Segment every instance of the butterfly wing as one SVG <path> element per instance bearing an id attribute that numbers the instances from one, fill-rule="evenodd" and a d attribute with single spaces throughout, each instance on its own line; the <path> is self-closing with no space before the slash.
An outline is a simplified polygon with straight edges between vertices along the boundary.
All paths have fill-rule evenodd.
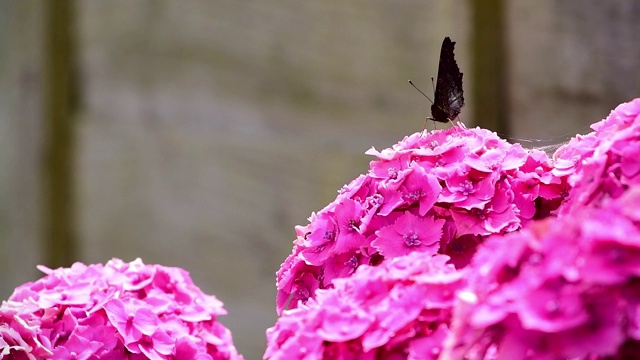
<path id="1" fill-rule="evenodd" d="M 434 102 L 431 107 L 432 116 L 434 121 L 446 123 L 456 118 L 464 105 L 464 100 L 462 82 L 462 74 L 455 60 L 454 53 L 454 49 L 455 43 L 447 36 L 443 41 L 439 61 L 438 74 L 435 91 Z"/>

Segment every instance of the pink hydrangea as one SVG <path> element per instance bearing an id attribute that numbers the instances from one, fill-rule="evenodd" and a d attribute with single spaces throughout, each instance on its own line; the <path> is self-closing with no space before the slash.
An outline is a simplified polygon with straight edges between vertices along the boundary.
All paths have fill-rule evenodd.
<path id="1" fill-rule="evenodd" d="M 518 233 L 493 237 L 482 245 L 468 268 L 468 288 L 459 292 L 452 325 L 452 332 L 444 358 L 453 359 L 617 359 L 637 358 L 640 348 L 640 185 L 631 188 L 617 199 L 604 199 L 600 207 L 577 208 L 567 216 L 537 222 Z"/>
<path id="2" fill-rule="evenodd" d="M 183 269 L 143 264 L 139 258 L 129 264 L 115 258 L 104 265 L 85 265 L 77 262 L 69 268 L 50 269 L 38 267 L 47 275 L 37 281 L 19 286 L 12 295 L 0 308 L 0 359 L 7 355 L 12 359 L 153 359 L 157 360 L 184 359 L 210 360 L 223 359 L 242 359 L 233 345 L 230 331 L 217 321 L 217 316 L 226 314 L 221 302 L 214 297 L 203 293 L 192 281 L 188 273 Z"/>
<path id="3" fill-rule="evenodd" d="M 566 214 L 577 208 L 587 205 L 593 205 L 597 206 L 605 199 L 618 197 L 629 187 L 640 183 L 640 126 L 640 98 L 620 105 L 613 110 L 607 118 L 591 126 L 594 131 L 584 136 L 580 135 L 572 139 L 569 143 L 558 149 L 554 155 L 554 168 L 553 173 L 557 176 L 569 176 L 569 182 L 572 188 L 568 198 L 560 210 L 560 214 Z"/>
<path id="4" fill-rule="evenodd" d="M 464 270 L 456 270 L 446 255 L 425 256 L 420 252 L 414 252 L 389 260 L 376 267 L 365 265 L 358 268 L 351 277 L 333 280 L 334 288 L 317 291 L 317 297 L 295 309 L 285 310 L 274 327 L 267 330 L 268 346 L 263 358 L 273 360 L 320 359 L 437 359 L 449 331 L 448 327 L 456 291 L 464 286 Z"/>
<path id="5" fill-rule="evenodd" d="M 292 254 L 285 260 L 277 274 L 277 309 L 279 313 L 286 307 L 294 308 L 311 298 L 316 290 L 330 287 L 333 279 L 350 276 L 360 265 L 377 265 L 385 260 L 419 251 L 425 258 L 439 253 L 449 255 L 453 264 L 460 269 L 466 265 L 476 248 L 486 236 L 518 230 L 529 221 L 547 216 L 558 206 L 566 189 L 563 179 L 552 174 L 552 163 L 542 151 L 526 151 L 520 145 L 508 143 L 492 132 L 478 128 L 453 127 L 447 130 L 417 133 L 407 137 L 391 148 L 380 151 L 372 149 L 366 153 L 379 158 L 371 162 L 369 172 L 360 176 L 340 190 L 337 199 L 317 213 L 311 214 L 309 225 L 296 227 L 296 237 Z"/>

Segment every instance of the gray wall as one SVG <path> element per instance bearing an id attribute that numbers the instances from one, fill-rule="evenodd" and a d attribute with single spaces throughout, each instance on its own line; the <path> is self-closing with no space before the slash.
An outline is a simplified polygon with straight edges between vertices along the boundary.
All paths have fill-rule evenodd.
<path id="1" fill-rule="evenodd" d="M 457 41 L 456 55 L 465 77 L 465 90 L 473 84 L 472 63 L 471 43 L 470 7 L 479 3 L 464 1 L 357 1 L 327 2 L 284 0 L 240 1 L 92 1 L 78 1 L 77 31 L 81 100 L 76 129 L 77 228 L 82 262 L 104 262 L 113 257 L 184 267 L 204 290 L 219 297 L 231 314 L 221 320 L 232 329 L 238 349 L 249 359 L 259 358 L 265 348 L 264 330 L 274 323 L 275 270 L 291 250 L 295 224 L 304 224 L 307 217 L 333 199 L 339 187 L 367 169 L 369 159 L 363 152 L 371 146 L 389 146 L 405 135 L 421 130 L 430 104 L 405 82 L 410 77 L 430 94 L 429 76 L 436 75 L 439 46 L 445 35 Z M 508 91 L 503 100 L 509 114 L 513 136 L 561 141 L 607 115 L 613 106 L 640 94 L 640 1 L 508 1 L 507 16 Z M 43 262 L 40 179 L 42 126 L 41 93 L 42 4 L 37 1 L 0 1 L 0 282 L 2 299 L 17 285 L 36 278 L 35 264 Z M 471 125 L 474 98 L 467 92 L 467 105 L 461 115 Z"/>

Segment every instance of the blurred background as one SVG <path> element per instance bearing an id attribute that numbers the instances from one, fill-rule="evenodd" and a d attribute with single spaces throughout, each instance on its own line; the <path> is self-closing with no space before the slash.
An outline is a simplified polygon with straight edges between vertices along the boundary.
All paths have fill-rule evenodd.
<path id="1" fill-rule="evenodd" d="M 247 359 L 260 359 L 266 345 L 264 330 L 275 323 L 275 272 L 291 250 L 295 224 L 305 224 L 309 215 L 334 199 L 338 188 L 369 168 L 368 147 L 384 148 L 423 128 L 431 104 L 406 83 L 409 77 L 430 96 L 430 76 L 436 76 L 441 40 L 447 35 L 457 42 L 456 57 L 463 73 L 466 103 L 460 118 L 468 125 L 481 125 L 510 138 L 524 138 L 533 146 L 563 141 L 606 116 L 615 105 L 640 95 L 640 0 L 546 0 L 532 1 L 369 0 L 319 1 L 277 0 L 102 1 L 96 0 L 0 0 L 0 296 L 5 300 L 16 285 L 39 278 L 35 265 L 66 266 L 73 262 L 102 263 L 113 257 L 186 268 L 203 291 L 220 297 L 230 314 L 220 320 L 233 331 L 235 343 Z"/>

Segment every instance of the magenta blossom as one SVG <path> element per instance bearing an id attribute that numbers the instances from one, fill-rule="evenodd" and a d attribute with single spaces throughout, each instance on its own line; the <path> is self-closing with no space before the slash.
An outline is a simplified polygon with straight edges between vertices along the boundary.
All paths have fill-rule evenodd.
<path id="1" fill-rule="evenodd" d="M 640 291 L 637 284 L 640 274 L 640 223 L 636 221 L 640 213 L 640 187 L 636 186 L 617 199 L 604 200 L 599 207 L 577 209 L 563 217 L 537 222 L 518 233 L 492 237 L 480 247 L 468 270 L 468 287 L 459 291 L 452 324 L 452 332 L 444 359 L 624 359 L 638 356 L 627 357 L 631 349 L 640 349 Z"/>
<path id="2" fill-rule="evenodd" d="M 591 126 L 594 131 L 586 135 L 579 135 L 571 140 L 568 144 L 558 149 L 554 155 L 554 174 L 561 176 L 569 175 L 569 182 L 572 187 L 568 200 L 562 206 L 560 213 L 566 214 L 577 208 L 587 205 L 597 205 L 607 198 L 616 198 L 623 194 L 630 186 L 640 184 L 640 117 L 640 98 L 620 105 L 613 110 L 607 118 Z"/>
<path id="3" fill-rule="evenodd" d="M 267 330 L 268 346 L 263 358 L 288 360 L 303 359 L 392 359 L 396 358 L 421 359 L 437 359 L 449 332 L 449 324 L 456 291 L 464 286 L 463 271 L 448 263 L 449 257 L 440 254 L 426 256 L 423 252 L 412 252 L 407 255 L 394 258 L 376 267 L 364 265 L 357 269 L 351 277 L 334 280 L 332 289 L 318 290 L 316 298 L 297 308 L 285 311 L 274 327 Z"/>
<path id="4" fill-rule="evenodd" d="M 407 137 L 393 147 L 379 152 L 371 148 L 367 153 L 376 156 L 377 160 L 371 162 L 369 173 L 360 176 L 342 189 L 335 201 L 310 217 L 308 226 L 297 226 L 293 252 L 283 263 L 277 274 L 277 311 L 295 307 L 313 297 L 316 290 L 329 288 L 333 279 L 351 276 L 360 265 L 378 265 L 388 259 L 419 251 L 425 256 L 432 256 L 438 253 L 449 255 L 453 264 L 460 268 L 465 266 L 485 236 L 515 231 L 533 219 L 548 216 L 560 203 L 567 187 L 565 178 L 551 174 L 552 164 L 545 154 L 539 151 L 526 151 L 521 146 L 509 144 L 494 133 L 478 128 L 455 127 L 447 130 L 417 133 Z"/>
<path id="5" fill-rule="evenodd" d="M 196 359 L 203 360 L 242 359 L 234 347 L 229 330 L 216 321 L 217 316 L 226 314 L 221 302 L 214 297 L 204 294 L 192 281 L 183 269 L 143 264 L 140 259 L 127 263 L 114 258 L 105 265 L 85 265 L 77 262 L 69 268 L 50 269 L 39 267 L 46 275 L 38 281 L 18 286 L 10 298 L 0 306 L 0 359 L 7 355 L 12 359 L 75 359 L 79 360 L 98 359 L 143 359 L 166 360 Z"/>
<path id="6" fill-rule="evenodd" d="M 440 247 L 439 242 L 442 236 L 442 229 L 445 219 L 434 220 L 433 217 L 427 218 L 422 218 L 407 212 L 393 223 L 377 231 L 376 234 L 377 238 L 372 242 L 372 246 L 379 249 L 381 255 L 389 258 L 393 258 L 404 255 L 414 251 L 425 252 L 424 256 L 431 255 L 435 255 Z"/>

